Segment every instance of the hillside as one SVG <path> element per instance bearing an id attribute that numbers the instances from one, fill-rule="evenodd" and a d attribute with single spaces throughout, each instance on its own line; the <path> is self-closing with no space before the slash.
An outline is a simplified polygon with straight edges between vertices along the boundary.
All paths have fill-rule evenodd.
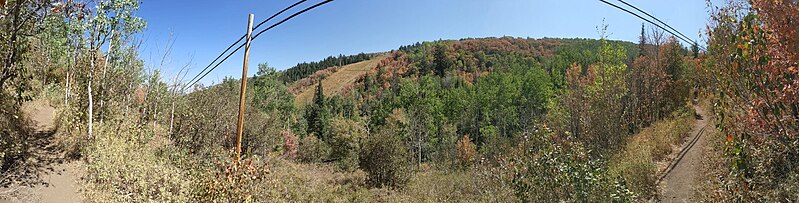
<path id="1" fill-rule="evenodd" d="M 593 51 L 600 46 L 600 41 L 593 39 L 544 38 L 540 39 L 507 37 L 491 38 L 469 38 L 457 40 L 442 40 L 430 42 L 423 42 L 401 47 L 396 51 L 374 55 L 371 59 L 343 66 L 333 66 L 319 70 L 308 76 L 288 85 L 289 92 L 296 96 L 294 104 L 298 107 L 306 105 L 313 98 L 314 88 L 320 79 L 324 77 L 322 85 L 326 96 L 340 95 L 362 87 L 367 75 L 372 76 L 379 74 L 384 84 L 378 84 L 384 87 L 390 86 L 389 79 L 395 74 L 401 77 L 415 78 L 435 72 L 435 54 L 441 54 L 446 58 L 450 59 L 447 69 L 453 69 L 450 74 L 461 77 L 468 82 L 477 77 L 507 65 L 505 59 L 510 56 L 515 56 L 536 60 L 533 62 L 543 65 L 550 72 L 554 70 L 562 75 L 573 62 L 586 68 L 597 59 Z M 633 57 L 638 55 L 638 45 L 631 42 L 619 41 L 609 41 L 613 44 L 622 46 L 626 51 L 627 64 L 631 62 Z M 442 53 L 434 53 L 437 49 L 442 49 Z"/>
<path id="2" fill-rule="evenodd" d="M 385 59 L 387 55 L 385 54 L 381 54 L 372 58 L 372 59 L 338 67 L 339 66 L 330 67 L 326 69 L 320 70 L 309 76 L 293 83 L 288 87 L 290 92 L 296 96 L 294 101 L 296 106 L 301 106 L 306 104 L 313 98 L 314 88 L 321 78 L 324 78 L 322 83 L 327 95 L 338 94 L 343 90 L 360 79 L 371 70 L 375 68 L 381 60 Z"/>

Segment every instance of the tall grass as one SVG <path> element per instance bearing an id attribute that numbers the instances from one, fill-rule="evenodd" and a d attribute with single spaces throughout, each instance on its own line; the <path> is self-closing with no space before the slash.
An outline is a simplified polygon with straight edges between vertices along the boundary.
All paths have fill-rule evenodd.
<path id="1" fill-rule="evenodd" d="M 612 157 L 610 167 L 612 172 L 619 175 L 624 178 L 630 189 L 645 199 L 656 194 L 656 176 L 658 171 L 657 162 L 665 161 L 669 155 L 676 152 L 675 149 L 681 145 L 693 127 L 694 119 L 694 111 L 687 106 L 675 112 L 668 118 L 654 123 L 629 139 L 627 144 L 621 152 Z"/>
<path id="2" fill-rule="evenodd" d="M 118 130 L 107 125 L 98 125 L 95 140 L 88 145 L 84 151 L 87 174 L 84 194 L 89 202 L 191 202 L 195 196 L 195 187 L 199 171 L 179 166 L 193 166 L 188 158 L 173 150 L 166 139 L 152 136 L 152 132 L 148 132 L 129 123 L 122 123 L 122 128 Z"/>

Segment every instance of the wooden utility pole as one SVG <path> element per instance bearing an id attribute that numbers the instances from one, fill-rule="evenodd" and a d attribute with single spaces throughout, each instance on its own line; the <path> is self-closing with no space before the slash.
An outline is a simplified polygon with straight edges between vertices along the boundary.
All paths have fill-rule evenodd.
<path id="1" fill-rule="evenodd" d="M 249 14 L 247 33 L 244 57 L 243 68 L 241 83 L 239 110 L 237 128 L 237 164 L 241 159 L 242 144 L 243 124 L 243 119 L 245 100 L 246 86 L 248 65 L 248 61 L 250 49 L 250 43 L 252 39 L 252 29 L 254 14 Z"/>

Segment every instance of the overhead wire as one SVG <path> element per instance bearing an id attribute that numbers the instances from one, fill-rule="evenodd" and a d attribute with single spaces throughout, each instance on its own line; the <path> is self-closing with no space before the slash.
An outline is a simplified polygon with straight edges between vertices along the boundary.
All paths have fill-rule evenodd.
<path id="1" fill-rule="evenodd" d="M 690 39 L 690 37 L 688 37 L 682 33 L 678 30 L 672 27 L 668 24 L 662 21 L 656 17 L 644 11 L 633 5 L 628 3 L 623 0 L 616 0 L 640 12 L 653 19 L 671 29 L 677 33 L 681 36 L 687 39 Z"/>
<path id="2" fill-rule="evenodd" d="M 251 40 L 255 40 L 259 36 L 265 32 L 297 16 L 310 10 L 335 0 L 327 0 L 322 2 L 321 2 L 302 10 L 291 15 L 261 31 L 251 37 Z M 198 82 L 198 81 L 206 76 L 215 69 L 219 66 L 226 60 L 242 48 L 244 47 L 244 43 L 238 47 L 232 52 L 228 54 L 225 58 L 220 61 L 209 70 L 200 76 L 199 79 L 188 85 L 186 87 L 192 86 Z"/>
<path id="3" fill-rule="evenodd" d="M 689 44 L 691 44 L 703 50 L 703 52 L 707 50 L 703 47 L 698 45 L 697 43 L 676 34 L 672 31 L 664 28 L 663 26 L 643 17 L 642 16 L 631 11 L 614 4 L 609 2 L 605 0 L 598 0 L 600 1 L 611 6 L 635 16 L 651 24 L 656 26 L 661 29 L 669 33 L 679 39 Z"/>
<path id="4" fill-rule="evenodd" d="M 198 77 L 204 73 L 206 71 L 226 53 L 237 44 L 239 44 L 246 36 L 246 34 L 244 34 L 235 42 L 229 46 L 213 60 L 213 61 L 190 80 L 185 84 L 189 84 L 192 83 L 192 85 L 195 80 L 199 80 Z M 292 9 L 298 5 L 303 3 L 307 1 L 308 0 L 301 0 L 293 4 L 274 14 L 261 22 L 254 27 L 253 26 L 253 30 L 257 29 L 259 27 L 269 21 L 288 10 Z M 184 91 L 186 87 L 190 87 L 187 85 L 182 88 Z"/>

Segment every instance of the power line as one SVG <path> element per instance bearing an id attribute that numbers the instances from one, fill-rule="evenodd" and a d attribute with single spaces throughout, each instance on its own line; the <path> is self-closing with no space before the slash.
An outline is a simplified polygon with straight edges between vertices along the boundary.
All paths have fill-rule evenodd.
<path id="1" fill-rule="evenodd" d="M 314 5 L 296 13 L 294 13 L 294 14 L 271 26 L 259 32 L 251 38 L 253 39 L 253 40 L 263 33 L 279 25 L 296 16 L 308 11 L 317 7 L 333 1 L 334 0 L 326 0 L 323 2 L 321 2 Z"/>
<path id="2" fill-rule="evenodd" d="M 656 26 L 661 29 L 669 33 L 679 39 L 689 44 L 692 44 L 705 51 L 707 50 L 703 47 L 699 46 L 696 42 L 692 42 L 691 40 L 683 38 L 683 37 L 676 34 L 670 30 L 666 29 L 662 26 L 653 22 L 652 21 L 641 16 L 624 8 L 621 7 L 606 1 L 607 0 L 598 0 L 604 3 L 609 5 L 626 12 L 639 18 L 651 24 Z"/>
<path id="3" fill-rule="evenodd" d="M 255 40 L 258 36 L 267 31 L 301 14 L 317 7 L 333 1 L 334 0 L 328 0 L 321 2 L 295 13 L 288 17 L 284 19 L 257 33 L 256 35 L 252 36 L 251 40 Z M 186 86 L 187 87 L 191 86 L 197 83 L 198 81 L 206 76 L 215 69 L 219 66 L 226 60 L 242 48 L 244 47 L 244 43 L 243 45 L 238 46 L 234 51 L 228 54 L 225 58 L 220 61 L 209 70 L 203 74 L 195 81 Z"/>
<path id="4" fill-rule="evenodd" d="M 663 30 L 684 41 L 689 44 L 694 44 L 693 42 L 673 33 L 671 30 L 666 29 L 662 26 L 653 22 L 652 21 L 626 9 L 616 5 L 605 0 L 598 0 L 600 1 L 616 8 L 638 17 L 638 18 L 650 23 L 650 24 L 654 25 Z"/>
<path id="5" fill-rule="evenodd" d="M 216 62 L 227 52 L 233 47 L 244 39 L 245 39 L 246 35 L 247 34 L 244 34 L 235 42 L 228 47 L 207 66 L 190 80 L 187 84 L 192 83 L 195 79 L 199 80 L 198 77 Z M 301 0 L 288 7 L 287 7 L 271 16 L 265 20 L 256 25 L 253 29 L 254 30 L 258 28 L 260 26 L 286 11 L 308 0 Z M 181 89 L 184 89 L 189 86 L 185 86 Z"/>
<path id="6" fill-rule="evenodd" d="M 656 17 L 642 10 L 635 6 L 628 3 L 623 0 L 617 0 L 620 2 L 644 14 L 671 29 L 679 34 L 683 37 L 687 39 L 690 39 L 690 37 L 688 37 L 682 33 L 678 30 L 672 27 L 666 23 L 662 21 Z"/>

